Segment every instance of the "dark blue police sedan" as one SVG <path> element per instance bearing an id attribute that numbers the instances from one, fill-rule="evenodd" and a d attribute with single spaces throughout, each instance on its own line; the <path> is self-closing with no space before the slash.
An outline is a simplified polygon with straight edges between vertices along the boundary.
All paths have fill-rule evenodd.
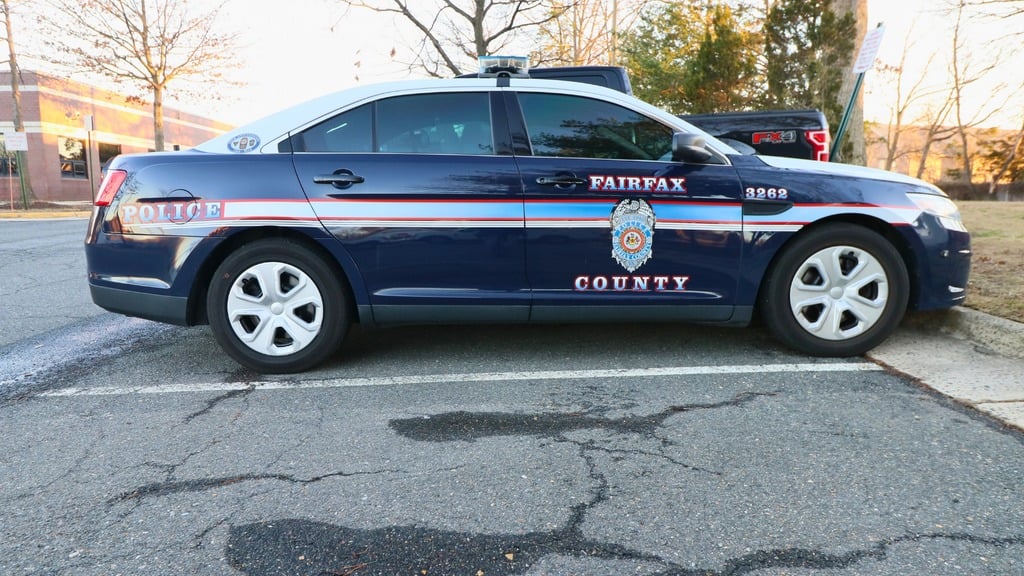
<path id="1" fill-rule="evenodd" d="M 780 342 L 809 355 L 859 355 L 880 343 L 895 329 L 905 311 L 946 308 L 964 301 L 971 245 L 955 205 L 934 185 L 888 172 L 800 160 L 743 155 L 682 120 L 625 94 L 579 83 L 504 77 L 405 82 L 361 87 L 311 101 L 236 130 L 184 152 L 119 156 L 112 164 L 97 197 L 86 241 L 89 285 L 94 302 L 110 311 L 180 325 L 209 324 L 222 348 L 239 363 L 259 372 L 306 371 L 334 353 L 352 324 L 670 321 L 747 325 L 757 311 Z"/>

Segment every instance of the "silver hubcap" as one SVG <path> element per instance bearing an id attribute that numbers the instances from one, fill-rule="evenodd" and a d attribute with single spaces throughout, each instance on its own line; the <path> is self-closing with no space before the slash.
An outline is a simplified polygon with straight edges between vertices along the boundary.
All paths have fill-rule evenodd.
<path id="1" fill-rule="evenodd" d="M 259 353 L 274 356 L 283 356 L 296 353 L 311 343 L 320 332 L 323 315 L 323 298 L 318 288 L 306 273 L 291 265 L 280 262 L 265 262 L 253 266 L 244 271 L 235 281 L 229 292 L 226 304 L 228 318 L 235 334 L 246 346 Z"/>
<path id="2" fill-rule="evenodd" d="M 789 295 L 791 310 L 799 324 L 808 332 L 825 340 L 838 341 L 853 338 L 867 331 L 878 322 L 884 312 L 889 293 L 888 279 L 882 265 L 874 256 L 860 248 L 848 246 L 834 246 L 822 250 L 812 255 L 801 264 L 791 283 Z"/>

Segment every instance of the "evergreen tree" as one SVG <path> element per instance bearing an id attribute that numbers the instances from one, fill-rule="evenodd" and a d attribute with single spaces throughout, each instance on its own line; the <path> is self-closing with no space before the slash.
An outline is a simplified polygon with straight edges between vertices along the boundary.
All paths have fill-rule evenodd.
<path id="1" fill-rule="evenodd" d="M 824 112 L 834 134 L 838 127 L 845 105 L 839 97 L 844 73 L 852 58 L 852 52 L 855 41 L 855 16 L 849 13 L 839 16 L 832 11 L 832 0 L 782 0 L 769 9 L 764 25 L 766 76 L 765 81 L 766 89 L 759 100 L 765 108 L 817 108 Z"/>
<path id="2" fill-rule="evenodd" d="M 692 54 L 696 52 L 703 35 L 699 10 L 690 3 L 679 3 L 655 4 L 645 10 L 634 31 L 625 35 L 621 48 L 625 66 L 629 71 L 634 94 L 643 100 L 677 113 L 688 112 L 689 102 L 682 80 L 683 71 Z"/>
<path id="3" fill-rule="evenodd" d="M 845 104 L 840 97 L 843 76 L 852 58 L 855 32 L 854 14 L 836 15 L 832 10 L 832 0 L 779 0 L 764 5 L 759 18 L 750 16 L 754 6 L 749 4 L 732 9 L 736 2 L 713 0 L 704 5 L 680 2 L 652 4 L 644 13 L 635 29 L 624 37 L 622 52 L 638 97 L 677 113 L 697 113 L 770 108 L 815 108 L 823 110 L 836 131 Z"/>
<path id="4" fill-rule="evenodd" d="M 753 89 L 757 84 L 756 71 L 757 45 L 754 37 L 749 31 L 743 30 L 732 9 L 728 5 L 720 4 L 709 8 L 703 36 L 696 51 L 683 67 L 682 88 L 686 96 L 689 113 L 709 113 L 742 110 L 750 107 L 757 92 Z"/>

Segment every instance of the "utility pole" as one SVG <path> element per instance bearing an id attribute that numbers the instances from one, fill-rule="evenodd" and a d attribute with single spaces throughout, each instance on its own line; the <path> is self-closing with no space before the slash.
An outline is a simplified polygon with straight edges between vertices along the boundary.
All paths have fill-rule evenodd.
<path id="1" fill-rule="evenodd" d="M 14 113 L 14 127 L 16 132 L 25 132 L 21 111 L 20 85 L 19 78 L 20 70 L 17 64 L 16 53 L 13 37 L 9 0 L 0 0 L 0 9 L 3 13 L 6 34 L 5 39 L 8 45 L 9 57 L 8 63 L 10 68 L 12 93 Z M 21 186 L 21 200 L 25 209 L 29 208 L 30 200 L 34 199 L 27 170 L 27 151 L 19 151 L 16 153 L 18 170 Z"/>
<path id="2" fill-rule="evenodd" d="M 864 102 L 862 93 L 858 93 L 849 110 L 848 129 L 847 134 L 853 149 L 848 156 L 841 158 L 841 162 L 862 165 L 866 165 L 866 149 L 864 129 Z M 839 17 L 851 12 L 855 18 L 855 43 L 850 61 L 851 71 L 861 50 L 863 40 L 868 30 L 867 25 L 867 0 L 832 0 L 833 12 Z M 843 76 L 843 82 L 839 97 L 841 102 L 847 102 L 854 93 L 855 88 L 859 88 L 857 79 L 858 75 L 846 72 Z"/>

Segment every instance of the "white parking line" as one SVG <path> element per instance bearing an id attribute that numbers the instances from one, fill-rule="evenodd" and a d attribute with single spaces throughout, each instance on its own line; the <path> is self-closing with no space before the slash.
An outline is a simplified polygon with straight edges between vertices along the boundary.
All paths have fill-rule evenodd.
<path id="1" fill-rule="evenodd" d="M 868 362 L 845 363 L 822 363 L 671 367 L 627 369 L 575 370 L 412 375 L 400 376 L 317 379 L 299 381 L 272 381 L 205 383 L 189 383 L 149 386 L 115 387 L 66 388 L 42 392 L 38 396 L 49 397 L 224 392 L 247 390 L 290 390 L 297 389 L 411 385 L 441 383 L 595 379 L 633 377 L 654 377 L 805 372 L 862 372 L 884 370 L 880 366 Z"/>

